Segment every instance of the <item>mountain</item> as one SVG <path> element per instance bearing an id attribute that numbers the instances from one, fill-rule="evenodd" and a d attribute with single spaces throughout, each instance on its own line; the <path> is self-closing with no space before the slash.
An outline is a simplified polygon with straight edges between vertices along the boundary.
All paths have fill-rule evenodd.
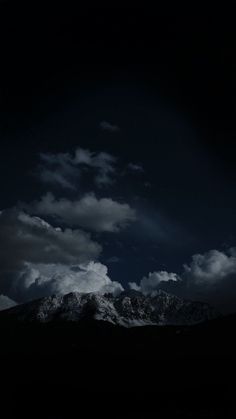
<path id="1" fill-rule="evenodd" d="M 205 303 L 188 301 L 167 293 L 163 291 L 159 291 L 155 296 L 145 296 L 139 292 L 131 290 L 123 292 L 117 296 L 110 294 L 101 295 L 94 293 L 86 293 L 88 294 L 74 292 L 61 296 L 55 295 L 37 300 L 3 311 L 0 315 L 0 319 L 14 320 L 18 320 L 26 322 L 48 322 L 57 320 L 71 321 L 96 320 L 105 321 L 112 324 L 127 327 L 154 325 L 193 325 L 217 317 L 215 310 Z"/>

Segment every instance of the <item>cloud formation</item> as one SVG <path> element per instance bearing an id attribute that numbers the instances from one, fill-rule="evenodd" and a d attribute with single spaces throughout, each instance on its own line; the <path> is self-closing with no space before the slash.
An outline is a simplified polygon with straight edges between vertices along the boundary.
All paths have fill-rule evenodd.
<path id="1" fill-rule="evenodd" d="M 189 265 L 185 264 L 180 275 L 163 271 L 152 272 L 142 279 L 139 284 L 135 283 L 129 283 L 130 288 L 143 292 L 145 294 L 154 294 L 161 289 L 187 299 L 205 301 L 217 307 L 224 313 L 235 311 L 236 289 L 236 249 L 232 248 L 225 252 L 215 250 L 211 250 L 203 254 L 194 254 Z"/>
<path id="2" fill-rule="evenodd" d="M 72 201 L 65 198 L 56 199 L 53 194 L 49 193 L 42 197 L 40 201 L 36 201 L 27 207 L 34 213 L 45 216 L 52 216 L 66 224 L 72 226 L 78 226 L 92 231 L 101 232 L 117 232 L 128 225 L 128 224 L 136 219 L 135 212 L 128 204 L 116 202 L 110 198 L 103 198 L 99 199 L 93 194 L 88 194 L 78 200 Z"/>
<path id="3" fill-rule="evenodd" d="M 166 271 L 159 271 L 155 272 L 150 272 L 147 277 L 143 277 L 142 281 L 141 279 L 139 286 L 138 284 L 134 282 L 130 282 L 129 285 L 130 288 L 137 291 L 141 291 L 144 295 L 155 295 L 160 288 L 160 285 L 164 282 L 168 282 L 170 281 L 175 282 L 180 281 L 180 280 L 179 276 L 175 273 L 169 273 Z"/>
<path id="4" fill-rule="evenodd" d="M 101 252 L 101 245 L 91 239 L 90 235 L 78 229 L 74 230 L 68 229 L 55 228 L 38 217 L 32 217 L 24 212 L 11 209 L 13 210 L 5 210 L 0 213 L 0 240 L 1 244 L 0 251 L 0 293 L 12 296 L 6 291 L 11 289 L 16 273 L 21 270 L 26 262 L 32 263 L 73 264 L 84 263 L 97 258 Z"/>
<path id="5" fill-rule="evenodd" d="M 101 253 L 101 246 L 92 240 L 90 235 L 80 230 L 76 230 L 55 228 L 43 220 L 37 217 L 33 217 L 23 212 L 19 212 L 16 210 L 4 210 L 0 215 L 0 240 L 1 244 L 0 253 L 0 262 L 1 266 L 16 266 L 21 260 L 38 263 L 42 262 L 55 263 L 82 263 L 95 258 Z"/>
<path id="6" fill-rule="evenodd" d="M 14 284 L 14 291 L 21 301 L 25 301 L 55 294 L 62 295 L 72 292 L 76 292 L 87 293 L 94 292 L 102 294 L 108 293 L 112 293 L 115 295 L 121 292 L 123 288 L 120 283 L 111 280 L 108 275 L 108 271 L 106 266 L 98 262 L 89 261 L 88 263 L 76 265 L 52 264 L 45 264 L 25 263 L 24 266 L 15 279 Z"/>
<path id="7" fill-rule="evenodd" d="M 190 265 L 184 265 L 184 273 L 188 280 L 195 284 L 204 285 L 212 285 L 224 281 L 231 276 L 236 273 L 236 252 L 233 248 L 229 250 L 228 254 L 217 250 L 211 250 L 203 254 L 196 254 L 192 256 L 192 260 Z"/>
<path id="8" fill-rule="evenodd" d="M 64 189 L 75 190 L 81 180 L 81 176 L 85 174 L 89 169 L 92 173 L 94 182 L 99 187 L 110 185 L 114 181 L 114 177 L 116 173 L 115 165 L 116 161 L 116 158 L 110 154 L 105 152 L 92 152 L 89 150 L 81 148 L 77 148 L 74 154 L 66 153 L 59 153 L 55 154 L 49 153 L 40 153 L 40 160 L 41 162 L 38 169 L 38 175 L 40 180 L 44 183 L 50 184 Z"/>
<path id="9" fill-rule="evenodd" d="M 79 229 L 53 227 L 42 219 L 14 209 L 0 211 L 0 309 L 7 308 L 17 303 L 52 294 L 63 294 L 75 291 L 79 292 L 118 293 L 123 290 L 121 284 L 110 279 L 106 266 L 96 261 L 102 250 L 101 245 L 94 241 L 89 234 Z M 194 254 L 189 264 L 185 264 L 181 274 L 164 271 L 154 271 L 143 277 L 139 283 L 129 283 L 129 287 L 139 291 L 146 295 L 155 295 L 159 289 L 163 289 L 178 296 L 195 300 L 207 301 L 226 312 L 235 309 L 236 287 L 236 249 L 232 248 L 227 251 L 211 250 L 203 254 Z M 95 231 L 119 231 L 122 225 L 133 219 L 134 215 L 125 204 L 118 204 L 109 199 L 99 200 L 89 195 L 76 202 L 75 207 L 68 200 L 57 200 L 52 196 L 47 197 L 41 208 L 41 212 L 56 216 L 64 221 L 78 223 Z M 117 258 L 111 258 L 109 262 L 116 262 Z"/>

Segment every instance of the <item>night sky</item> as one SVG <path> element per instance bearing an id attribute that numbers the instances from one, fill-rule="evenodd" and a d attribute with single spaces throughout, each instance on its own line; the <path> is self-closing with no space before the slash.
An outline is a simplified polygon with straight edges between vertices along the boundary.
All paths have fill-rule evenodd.
<path id="1" fill-rule="evenodd" d="M 18 303 L 46 295 L 76 291 L 117 292 L 123 288 L 134 288 L 146 293 L 154 293 L 160 288 L 191 299 L 207 301 L 225 311 L 234 311 L 236 307 L 236 207 L 235 128 L 233 124 L 234 103 L 232 25 L 227 15 L 217 8 L 192 11 L 168 4 L 157 9 L 123 7 L 117 5 L 94 8 L 50 7 L 37 2 L 33 3 L 4 1 L 0 5 L 1 65 L 0 74 L 1 109 L 0 130 L 1 142 L 0 165 L 0 209 L 0 304 L 3 308 L 13 300 Z"/>

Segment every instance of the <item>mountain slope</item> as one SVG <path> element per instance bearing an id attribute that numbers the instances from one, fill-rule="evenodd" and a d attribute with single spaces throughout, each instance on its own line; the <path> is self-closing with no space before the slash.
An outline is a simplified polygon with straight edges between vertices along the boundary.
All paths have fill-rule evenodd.
<path id="1" fill-rule="evenodd" d="M 58 320 L 75 321 L 92 320 L 90 319 L 105 321 L 117 325 L 128 327 L 150 325 L 190 325 L 200 323 L 213 318 L 217 316 L 216 312 L 208 304 L 197 302 L 186 301 L 163 291 L 159 291 L 156 296 L 145 296 L 141 293 L 135 291 L 121 292 L 121 294 L 115 297 L 111 294 L 101 295 L 94 293 L 85 294 L 79 293 L 70 293 L 63 296 L 50 296 L 15 307 L 0 313 L 0 319 L 27 321 L 48 322 Z"/>

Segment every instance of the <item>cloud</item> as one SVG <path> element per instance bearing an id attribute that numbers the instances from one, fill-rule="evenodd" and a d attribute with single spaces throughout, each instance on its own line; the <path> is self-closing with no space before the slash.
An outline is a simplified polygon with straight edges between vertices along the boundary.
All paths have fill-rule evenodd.
<path id="1" fill-rule="evenodd" d="M 204 285 L 210 285 L 224 281 L 233 274 L 236 274 L 236 254 L 235 249 L 230 249 L 228 254 L 221 252 L 217 250 L 211 250 L 203 254 L 196 254 L 192 256 L 192 260 L 190 265 L 184 265 L 185 276 L 186 276 L 188 280 L 195 284 Z"/>
<path id="2" fill-rule="evenodd" d="M 20 296 L 21 300 L 25 301 L 55 294 L 62 295 L 72 292 L 90 293 L 94 292 L 102 294 L 109 293 L 117 294 L 123 291 L 123 287 L 117 282 L 111 280 L 108 275 L 108 271 L 106 266 L 98 262 L 89 261 L 88 263 L 76 265 L 50 264 L 45 264 L 25 263 L 23 268 L 18 274 L 14 282 L 14 291 L 18 297 Z"/>
<path id="3" fill-rule="evenodd" d="M 16 305 L 17 305 L 17 303 L 8 297 L 4 295 L 1 294 L 0 297 L 0 311 L 10 308 Z"/>
<path id="4" fill-rule="evenodd" d="M 78 229 L 74 230 L 68 229 L 55 228 L 38 217 L 32 217 L 24 212 L 13 209 L 11 210 L 5 210 L 0 213 L 0 240 L 1 244 L 0 251 L 0 293 L 12 296 L 5 291 L 10 290 L 15 278 L 16 273 L 21 270 L 26 262 L 38 264 L 42 263 L 55 264 L 75 264 L 87 262 L 98 257 L 102 249 L 98 243 L 92 240 L 90 235 Z"/>
<path id="5" fill-rule="evenodd" d="M 147 294 L 155 295 L 158 290 L 163 282 L 170 282 L 168 281 L 175 282 L 180 281 L 180 280 L 179 276 L 175 273 L 169 273 L 166 271 L 158 271 L 156 272 L 150 272 L 147 277 L 143 277 L 142 281 L 141 279 L 139 286 L 138 284 L 134 282 L 130 282 L 129 285 L 130 288 L 137 291 L 141 291 L 144 295 L 149 295 Z"/>
<path id="6" fill-rule="evenodd" d="M 85 149 L 78 148 L 75 153 L 75 158 L 74 160 L 75 164 L 82 165 L 95 169 L 96 174 L 94 178 L 95 183 L 99 186 L 109 185 L 114 181 L 113 177 L 115 173 L 115 168 L 116 158 L 109 153 L 103 152 L 95 153 Z"/>
<path id="7" fill-rule="evenodd" d="M 37 201 L 26 207 L 34 213 L 45 216 L 52 216 L 70 226 L 79 226 L 91 231 L 102 232 L 117 232 L 126 226 L 131 222 L 135 220 L 135 212 L 128 204 L 116 202 L 110 198 L 103 198 L 99 199 L 93 194 L 88 194 L 78 200 L 72 201 L 65 198 L 56 199 L 53 194 L 49 193 L 42 197 L 40 201 Z"/>
<path id="8" fill-rule="evenodd" d="M 136 172 L 144 173 L 144 168 L 139 164 L 130 163 L 127 165 L 127 169 L 131 171 Z"/>
<path id="9" fill-rule="evenodd" d="M 73 156 L 68 153 L 59 153 L 55 154 L 49 153 L 40 153 L 39 157 L 41 162 L 38 168 L 38 176 L 40 180 L 44 183 L 51 184 L 59 187 L 65 189 L 75 189 L 80 173 L 78 169 L 75 165 L 73 160 Z"/>
<path id="10" fill-rule="evenodd" d="M 65 189 L 68 189 L 75 190 L 75 185 L 67 179 L 66 178 L 64 174 L 62 173 L 47 169 L 43 169 L 41 173 L 40 174 L 40 178 L 42 182 L 51 184 L 55 185 L 56 184 Z"/>
<path id="11" fill-rule="evenodd" d="M 76 189 L 81 178 L 89 170 L 92 172 L 93 180 L 98 187 L 101 187 L 109 185 L 114 181 L 114 177 L 116 173 L 115 165 L 116 161 L 116 158 L 110 154 L 105 152 L 92 152 L 89 150 L 81 148 L 77 148 L 73 155 L 69 153 L 59 153 L 55 154 L 49 153 L 40 153 L 40 158 L 41 162 L 38 168 L 38 176 L 41 181 L 65 189 Z"/>
<path id="12" fill-rule="evenodd" d="M 204 301 L 209 303 L 216 307 L 221 311 L 226 313 L 235 312 L 236 308 L 236 248 L 232 248 L 225 252 L 215 250 L 211 250 L 203 254 L 197 254 L 193 255 L 190 264 L 184 264 L 183 269 L 181 274 L 171 273 L 164 271 L 158 271 L 150 273 L 141 280 L 139 284 L 134 282 L 129 284 L 130 288 L 143 292 L 145 295 L 150 294 L 155 294 L 160 288 L 168 292 L 187 299 Z"/>
<path id="13" fill-rule="evenodd" d="M 110 133 L 118 132 L 120 129 L 117 125 L 109 123 L 110 122 L 103 120 L 105 121 L 100 122 L 100 128 L 105 131 L 112 132 Z"/>

